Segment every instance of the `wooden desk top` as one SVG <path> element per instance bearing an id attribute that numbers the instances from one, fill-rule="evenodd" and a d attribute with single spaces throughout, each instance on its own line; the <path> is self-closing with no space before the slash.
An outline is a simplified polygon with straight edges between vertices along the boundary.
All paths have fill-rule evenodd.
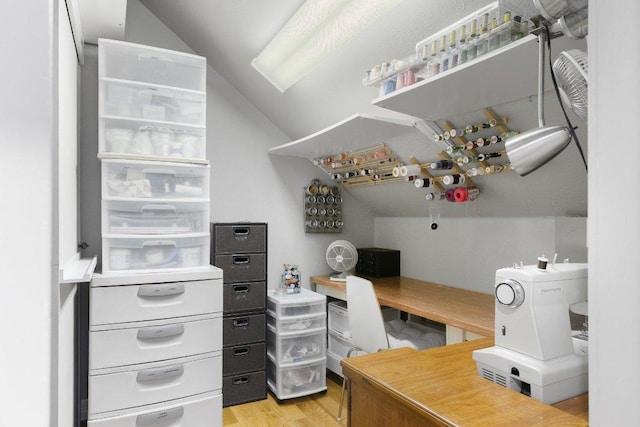
<path id="1" fill-rule="evenodd" d="M 342 360 L 343 373 L 351 380 L 363 378 L 374 387 L 407 408 L 420 414 L 426 418 L 448 426 L 588 426 L 588 393 L 553 405 L 547 405 L 487 380 L 477 374 L 475 362 L 472 358 L 472 350 L 493 346 L 493 338 L 484 338 L 476 340 L 420 351 L 407 348 L 396 349 Z"/>
<path id="2" fill-rule="evenodd" d="M 374 283 L 376 295 L 380 304 L 394 308 L 441 323 L 453 326 L 488 337 L 494 337 L 494 299 L 492 295 L 419 280 L 402 277 L 372 278 L 366 277 Z M 329 276 L 312 276 L 309 281 L 345 293 L 347 285 L 343 282 L 331 281 Z"/>

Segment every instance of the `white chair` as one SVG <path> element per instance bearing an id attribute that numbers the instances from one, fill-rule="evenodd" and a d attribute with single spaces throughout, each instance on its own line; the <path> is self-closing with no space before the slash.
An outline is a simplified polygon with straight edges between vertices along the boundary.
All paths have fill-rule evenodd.
<path id="1" fill-rule="evenodd" d="M 372 282 L 363 278 L 351 275 L 346 278 L 347 296 L 348 320 L 353 346 L 347 353 L 348 358 L 354 351 L 359 350 L 369 353 L 373 353 L 391 348 L 410 347 L 416 349 L 424 349 L 446 344 L 444 334 L 433 332 L 426 332 L 408 326 L 400 320 L 389 321 L 389 328 L 385 328 L 385 324 Z M 340 422 L 342 412 L 346 383 L 346 377 L 343 381 L 340 402 L 337 418 Z"/>
<path id="2" fill-rule="evenodd" d="M 346 277 L 348 320 L 351 337 L 354 346 L 348 352 L 347 357 L 350 357 L 353 351 L 360 350 L 369 353 L 374 353 L 381 350 L 389 349 L 389 343 L 380 307 L 371 281 L 355 276 L 351 275 Z M 340 421 L 342 412 L 346 383 L 346 376 L 343 380 L 340 402 L 337 419 Z"/>

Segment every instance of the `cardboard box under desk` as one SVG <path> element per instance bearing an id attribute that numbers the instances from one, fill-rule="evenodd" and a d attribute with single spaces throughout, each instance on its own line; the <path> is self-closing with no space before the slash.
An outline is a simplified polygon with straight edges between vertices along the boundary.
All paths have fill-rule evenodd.
<path id="1" fill-rule="evenodd" d="M 356 273 L 368 276 L 377 277 L 383 277 L 400 276 L 400 251 L 396 250 L 380 248 L 358 248 L 358 261 L 356 265 Z"/>

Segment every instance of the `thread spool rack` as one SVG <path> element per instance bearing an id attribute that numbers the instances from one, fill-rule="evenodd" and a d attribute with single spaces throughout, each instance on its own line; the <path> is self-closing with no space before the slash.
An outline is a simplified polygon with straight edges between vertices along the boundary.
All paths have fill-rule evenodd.
<path id="1" fill-rule="evenodd" d="M 342 198 L 340 188 L 336 186 L 331 186 L 321 183 L 319 179 L 314 179 L 310 183 L 304 190 L 304 199 L 305 233 L 341 233 L 344 224 L 342 216 Z"/>
<path id="2" fill-rule="evenodd" d="M 438 160 L 451 162 L 451 167 L 444 169 L 433 169 L 432 164 L 438 161 L 421 162 L 414 156 L 410 157 L 408 163 L 403 164 L 393 152 L 386 145 L 382 144 L 356 152 L 340 154 L 323 158 L 314 159 L 314 163 L 328 174 L 332 179 L 348 188 L 383 183 L 410 181 L 409 185 L 417 179 L 428 180 L 428 186 L 420 188 L 433 190 L 427 193 L 433 196 L 431 200 L 440 200 L 451 194 L 448 190 L 463 187 L 473 192 L 475 200 L 478 188 L 473 179 L 512 170 L 506 159 L 503 142 L 506 138 L 518 134 L 507 127 L 508 117 L 499 117 L 488 107 L 484 111 L 485 121 L 464 126 L 467 131 L 463 131 L 448 120 L 443 121 L 443 134 L 436 134 L 436 143 L 444 145 L 445 149 L 438 151 Z M 410 165 L 419 165 L 419 175 L 401 176 L 397 171 Z M 468 135 L 480 136 L 477 140 L 470 139 Z"/>

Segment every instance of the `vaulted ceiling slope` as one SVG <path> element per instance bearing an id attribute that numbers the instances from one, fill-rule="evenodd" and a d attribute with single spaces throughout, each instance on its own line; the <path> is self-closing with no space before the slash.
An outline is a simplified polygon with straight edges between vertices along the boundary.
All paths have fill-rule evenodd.
<path id="1" fill-rule="evenodd" d="M 403 0 L 378 22 L 355 37 L 345 46 L 318 66 L 301 80 L 283 93 L 279 92 L 250 65 L 251 61 L 304 2 L 299 0 L 258 1 L 254 0 L 140 0 L 144 5 L 198 54 L 207 57 L 209 65 L 238 90 L 293 140 L 309 135 L 356 113 L 379 112 L 379 107 L 371 106 L 371 101 L 378 96 L 377 89 L 363 86 L 362 79 L 365 71 L 375 65 L 395 58 L 400 59 L 412 53 L 417 42 L 489 3 L 489 0 Z M 531 0 L 518 0 L 524 7 L 530 7 Z"/>

